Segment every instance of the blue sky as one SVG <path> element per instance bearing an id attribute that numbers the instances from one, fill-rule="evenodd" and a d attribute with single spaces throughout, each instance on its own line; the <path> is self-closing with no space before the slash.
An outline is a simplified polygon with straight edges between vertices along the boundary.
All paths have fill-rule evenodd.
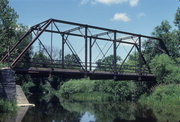
<path id="1" fill-rule="evenodd" d="M 155 27 L 159 25 L 164 20 L 168 20 L 172 26 L 173 24 L 174 16 L 176 11 L 180 4 L 179 0 L 10 0 L 10 5 L 16 10 L 19 15 L 18 23 L 21 23 L 25 25 L 31 26 L 36 24 L 47 19 L 52 18 L 75 22 L 103 27 L 124 31 L 141 34 L 146 35 L 151 35 Z M 82 54 L 79 54 L 82 60 L 84 60 L 84 51 L 83 47 L 84 47 L 83 43 L 78 43 L 74 41 L 73 45 L 75 49 L 80 50 L 82 49 Z M 130 50 L 130 47 L 124 46 L 126 47 L 122 47 L 117 51 L 123 59 L 126 55 L 128 51 L 125 50 Z M 95 54 L 97 55 L 92 57 L 95 58 L 99 54 L 99 50 L 94 50 Z M 58 41 L 54 46 L 60 45 Z M 66 54 L 70 53 L 69 49 L 66 53 Z M 44 39 L 49 40 L 45 37 Z M 112 51 L 108 54 L 112 53 Z M 120 51 L 123 50 L 125 51 Z"/>
<path id="2" fill-rule="evenodd" d="M 10 5 L 16 10 L 19 15 L 18 22 L 27 25 L 33 25 L 47 19 L 51 18 L 55 18 L 64 20 L 77 22 L 91 25 L 95 25 L 114 29 L 131 32 L 144 34 L 146 35 L 150 35 L 154 28 L 156 26 L 160 24 L 162 20 L 167 20 L 171 22 L 173 21 L 175 12 L 180 4 L 179 0 L 10 0 Z"/>

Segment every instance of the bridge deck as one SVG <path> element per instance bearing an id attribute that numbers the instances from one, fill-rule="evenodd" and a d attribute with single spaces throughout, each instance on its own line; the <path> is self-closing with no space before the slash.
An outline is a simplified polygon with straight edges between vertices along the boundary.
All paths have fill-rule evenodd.
<path id="1" fill-rule="evenodd" d="M 95 71 L 90 71 L 86 72 L 78 70 L 61 69 L 57 68 L 38 68 L 33 67 L 29 68 L 14 68 L 14 71 L 18 74 L 27 74 L 43 76 L 49 76 L 49 74 L 60 76 L 64 78 L 80 78 L 89 77 L 91 79 L 96 79 L 94 80 L 103 79 L 108 79 L 125 80 L 135 80 L 150 81 L 154 81 L 156 79 L 154 75 L 153 74 L 149 74 L 129 73 L 120 73 L 116 74 L 113 72 Z"/>

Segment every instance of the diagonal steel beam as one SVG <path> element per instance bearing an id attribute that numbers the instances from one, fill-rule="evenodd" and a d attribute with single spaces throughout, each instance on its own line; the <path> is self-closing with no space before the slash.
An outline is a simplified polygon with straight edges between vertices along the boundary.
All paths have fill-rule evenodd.
<path id="1" fill-rule="evenodd" d="M 46 20 L 33 26 L 32 27 L 32 28 L 36 28 L 40 26 L 41 25 L 43 26 L 40 27 L 43 27 L 47 22 L 51 20 L 52 19 L 47 19 L 49 20 Z M 43 24 L 44 25 L 42 25 L 42 24 Z"/>
<path id="2" fill-rule="evenodd" d="M 113 33 L 114 32 L 109 31 L 107 32 L 103 32 L 98 34 L 92 35 L 90 36 L 95 37 L 96 37 L 105 35 Z"/>
<path id="3" fill-rule="evenodd" d="M 85 36 L 81 34 L 71 33 L 63 32 L 59 31 L 55 31 L 47 30 L 46 28 L 45 32 L 50 32 L 57 33 L 63 35 L 61 34 L 75 36 L 79 37 L 83 37 Z M 99 37 L 87 36 L 87 38 L 91 38 L 96 39 L 108 41 L 113 41 L 111 39 L 107 38 Z M 116 40 L 116 42 L 124 43 L 132 45 L 135 44 L 135 43 L 123 41 L 121 40 Z"/>
<path id="4" fill-rule="evenodd" d="M 119 70 L 123 69 L 122 68 L 122 67 L 127 59 L 131 53 L 133 49 L 135 46 L 134 44 L 125 58 L 120 66 Z"/>
<path id="5" fill-rule="evenodd" d="M 64 33 L 68 33 L 79 30 L 85 27 L 79 26 L 81 27 L 77 27 L 64 31 Z"/>
<path id="6" fill-rule="evenodd" d="M 150 68 L 150 67 L 146 61 L 141 51 L 140 52 L 140 48 L 136 45 L 135 46 L 137 49 L 144 63 L 148 69 L 149 73 L 153 73 L 152 72 Z"/>
<path id="7" fill-rule="evenodd" d="M 48 51 L 40 39 L 38 37 L 38 40 L 43 47 L 50 58 L 52 61 L 53 59 Z M 36 34 L 35 34 L 34 30 L 33 32 L 36 37 L 38 35 Z"/>
<path id="8" fill-rule="evenodd" d="M 25 48 L 24 49 L 14 61 L 11 65 L 11 66 L 15 66 L 16 64 L 19 60 L 25 53 L 26 51 L 27 53 L 27 51 L 32 45 L 39 37 L 50 24 L 52 21 L 53 20 L 49 20 L 47 24 L 45 26 L 38 34 Z"/>
<path id="9" fill-rule="evenodd" d="M 69 35 L 67 33 L 66 39 L 64 41 L 64 45 L 66 43 L 70 50 L 73 54 L 80 65 L 84 71 L 85 71 L 84 67 L 82 65 L 80 60 L 80 63 L 77 57 L 78 56 L 72 45 L 69 43 L 68 38 Z M 56 24 L 53 22 L 53 23 L 58 31 L 59 31 L 59 33 L 62 37 L 65 36 L 61 33 L 60 32 L 60 31 Z"/>
<path id="10" fill-rule="evenodd" d="M 28 30 L 29 31 L 25 33 L 18 42 L 16 42 L 14 46 L 8 51 L 10 52 L 7 52 L 5 56 L 2 58 L 0 62 L 4 62 L 14 50 L 26 37 L 34 30 L 31 28 Z"/>

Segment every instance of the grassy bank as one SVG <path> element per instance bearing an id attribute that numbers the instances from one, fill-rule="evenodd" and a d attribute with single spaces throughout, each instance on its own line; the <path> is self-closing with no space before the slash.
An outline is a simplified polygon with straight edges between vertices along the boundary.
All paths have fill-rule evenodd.
<path id="1" fill-rule="evenodd" d="M 70 99 L 80 101 L 111 101 L 116 100 L 121 101 L 132 100 L 136 99 L 139 94 L 140 94 L 136 83 L 131 81 L 122 81 L 104 80 L 94 80 L 84 79 L 81 79 L 77 80 L 71 80 L 66 82 L 61 86 L 59 90 L 56 94 L 59 96 Z"/>
<path id="2" fill-rule="evenodd" d="M 141 96 L 139 100 L 139 102 L 147 108 L 152 110 L 157 119 L 163 121 L 161 122 L 167 121 L 172 122 L 176 122 L 180 120 L 180 85 L 176 84 L 171 84 L 167 85 L 160 85 L 154 88 L 151 94 L 149 95 L 146 94 Z"/>
<path id="3" fill-rule="evenodd" d="M 17 110 L 16 102 L 12 101 L 11 101 L 0 99 L 0 112 L 5 112 L 3 113 L 8 112 L 12 112 L 16 110 Z"/>
<path id="4" fill-rule="evenodd" d="M 141 96 L 139 100 L 140 103 L 146 104 L 152 106 L 166 105 L 166 106 L 170 105 L 170 106 L 174 105 L 175 106 L 179 106 L 180 108 L 180 85 L 176 84 L 170 84 L 168 85 L 160 85 L 154 88 L 151 94 L 149 95 L 146 94 Z"/>
<path id="5" fill-rule="evenodd" d="M 8 67 L 8 64 L 6 63 L 0 63 L 0 68 Z"/>

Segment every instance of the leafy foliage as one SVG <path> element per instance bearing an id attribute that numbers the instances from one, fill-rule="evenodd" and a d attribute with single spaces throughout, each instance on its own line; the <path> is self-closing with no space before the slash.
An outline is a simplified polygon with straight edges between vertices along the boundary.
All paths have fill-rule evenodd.
<path id="1" fill-rule="evenodd" d="M 30 91 L 31 88 L 35 86 L 36 85 L 32 82 L 24 82 L 22 86 L 23 92 L 24 90 L 25 95 L 27 95 L 27 96 L 32 94 Z"/>
<path id="2" fill-rule="evenodd" d="M 5 63 L 0 63 L 0 68 L 7 67 L 9 65 Z"/>
<path id="3" fill-rule="evenodd" d="M 43 52 L 38 52 L 40 53 L 35 53 L 33 57 L 33 64 L 31 64 L 32 66 L 39 67 L 49 67 L 47 66 L 49 62 L 50 61 L 46 55 L 45 56 Z"/>
<path id="4" fill-rule="evenodd" d="M 111 55 L 109 56 L 108 56 L 103 59 L 99 59 L 96 63 L 97 65 L 96 70 L 100 70 L 107 71 L 111 70 L 113 67 L 114 57 L 115 56 Z M 120 56 L 118 56 L 116 58 L 118 64 L 121 60 L 122 60 Z"/>
<path id="5" fill-rule="evenodd" d="M 155 27 L 154 32 L 151 34 L 154 36 L 161 39 L 163 41 L 154 40 L 146 41 L 148 42 L 144 43 L 144 54 L 145 54 L 147 59 L 150 60 L 151 60 L 157 55 L 159 55 L 163 53 L 167 53 L 168 50 L 168 52 L 171 57 L 176 58 L 180 56 L 180 24 L 180 8 L 178 8 L 178 9 L 175 16 L 174 22 L 175 26 L 177 26 L 178 29 L 174 30 L 172 30 L 172 27 L 167 20 L 161 22 L 161 25 Z"/>
<path id="6" fill-rule="evenodd" d="M 180 83 L 180 69 L 179 69 L 177 64 L 167 55 L 163 54 L 164 55 L 157 56 L 152 60 L 151 65 L 154 69 L 155 72 L 154 72 L 157 77 L 157 82 L 160 83 Z"/>
<path id="7" fill-rule="evenodd" d="M 12 101 L 4 100 L 5 99 L 0 99 L 0 112 L 12 112 L 16 110 L 18 108 L 16 106 L 16 102 Z"/>
<path id="8" fill-rule="evenodd" d="M 149 95 L 142 95 L 139 101 L 142 103 L 153 105 L 157 105 L 155 106 L 162 105 L 172 105 L 179 106 L 180 104 L 180 85 L 174 84 L 171 84 L 167 85 L 160 85 L 154 88 L 152 92 L 153 93 L 148 96 Z"/>
<path id="9" fill-rule="evenodd" d="M 28 27 L 21 24 L 17 24 L 17 20 L 18 16 L 14 9 L 9 6 L 9 0 L 1 0 L 0 3 L 0 46 L 0 57 L 4 56 L 20 38 L 28 29 Z M 23 47 L 24 47 L 31 41 L 32 37 L 32 35 L 30 35 L 24 40 L 22 41 L 24 42 L 13 51 L 8 59 L 8 61 L 10 61 L 15 57 L 22 51 Z M 22 59 L 22 60 L 20 61 L 24 63 L 19 63 L 16 65 L 23 67 L 29 67 L 29 60 L 32 53 L 31 49 L 29 49 Z"/>
<path id="10" fill-rule="evenodd" d="M 152 110 L 158 121 L 167 121 L 172 122 L 179 121 L 180 119 L 180 115 L 179 117 L 180 111 L 179 107 L 180 105 L 180 85 L 174 84 L 170 84 L 168 85 L 161 85 L 157 86 L 153 89 L 151 94 L 149 95 L 142 95 L 139 100 L 139 102 L 144 106 L 148 108 L 146 109 Z"/>
<path id="11" fill-rule="evenodd" d="M 71 54 L 67 54 L 64 58 L 65 66 L 65 68 L 76 69 L 80 69 L 81 65 L 80 67 L 80 58 L 76 55 Z"/>
<path id="12" fill-rule="evenodd" d="M 175 18 L 174 22 L 175 26 L 177 26 L 180 31 L 180 6 L 177 10 L 176 15 L 175 13 Z"/>
<path id="13" fill-rule="evenodd" d="M 71 80 L 67 82 L 66 82 L 61 86 L 58 94 L 63 96 L 66 97 L 72 98 L 73 96 L 77 96 L 77 93 L 79 96 L 83 96 L 80 98 L 78 97 L 79 101 L 80 100 L 88 98 L 83 98 L 86 96 L 90 96 L 88 95 L 94 94 L 95 96 L 90 98 L 95 99 L 108 100 L 118 100 L 122 101 L 127 100 L 132 100 L 136 98 L 139 95 L 136 84 L 134 82 L 128 81 L 119 81 L 119 82 L 111 80 L 95 80 L 81 79 L 79 80 Z M 77 97 L 73 97 L 76 98 L 78 98 Z M 100 97 L 102 98 L 99 98 Z"/>
<path id="14" fill-rule="evenodd" d="M 15 42 L 15 38 L 16 34 L 15 35 L 15 30 L 17 27 L 16 21 L 17 21 L 18 16 L 16 12 L 15 13 L 14 9 L 9 6 L 9 1 L 7 0 L 1 0 L 0 3 L 0 41 L 1 39 L 0 43 L 1 47 L 0 45 L 0 57 L 3 55 L 1 54 L 7 50 L 9 45 Z"/>

